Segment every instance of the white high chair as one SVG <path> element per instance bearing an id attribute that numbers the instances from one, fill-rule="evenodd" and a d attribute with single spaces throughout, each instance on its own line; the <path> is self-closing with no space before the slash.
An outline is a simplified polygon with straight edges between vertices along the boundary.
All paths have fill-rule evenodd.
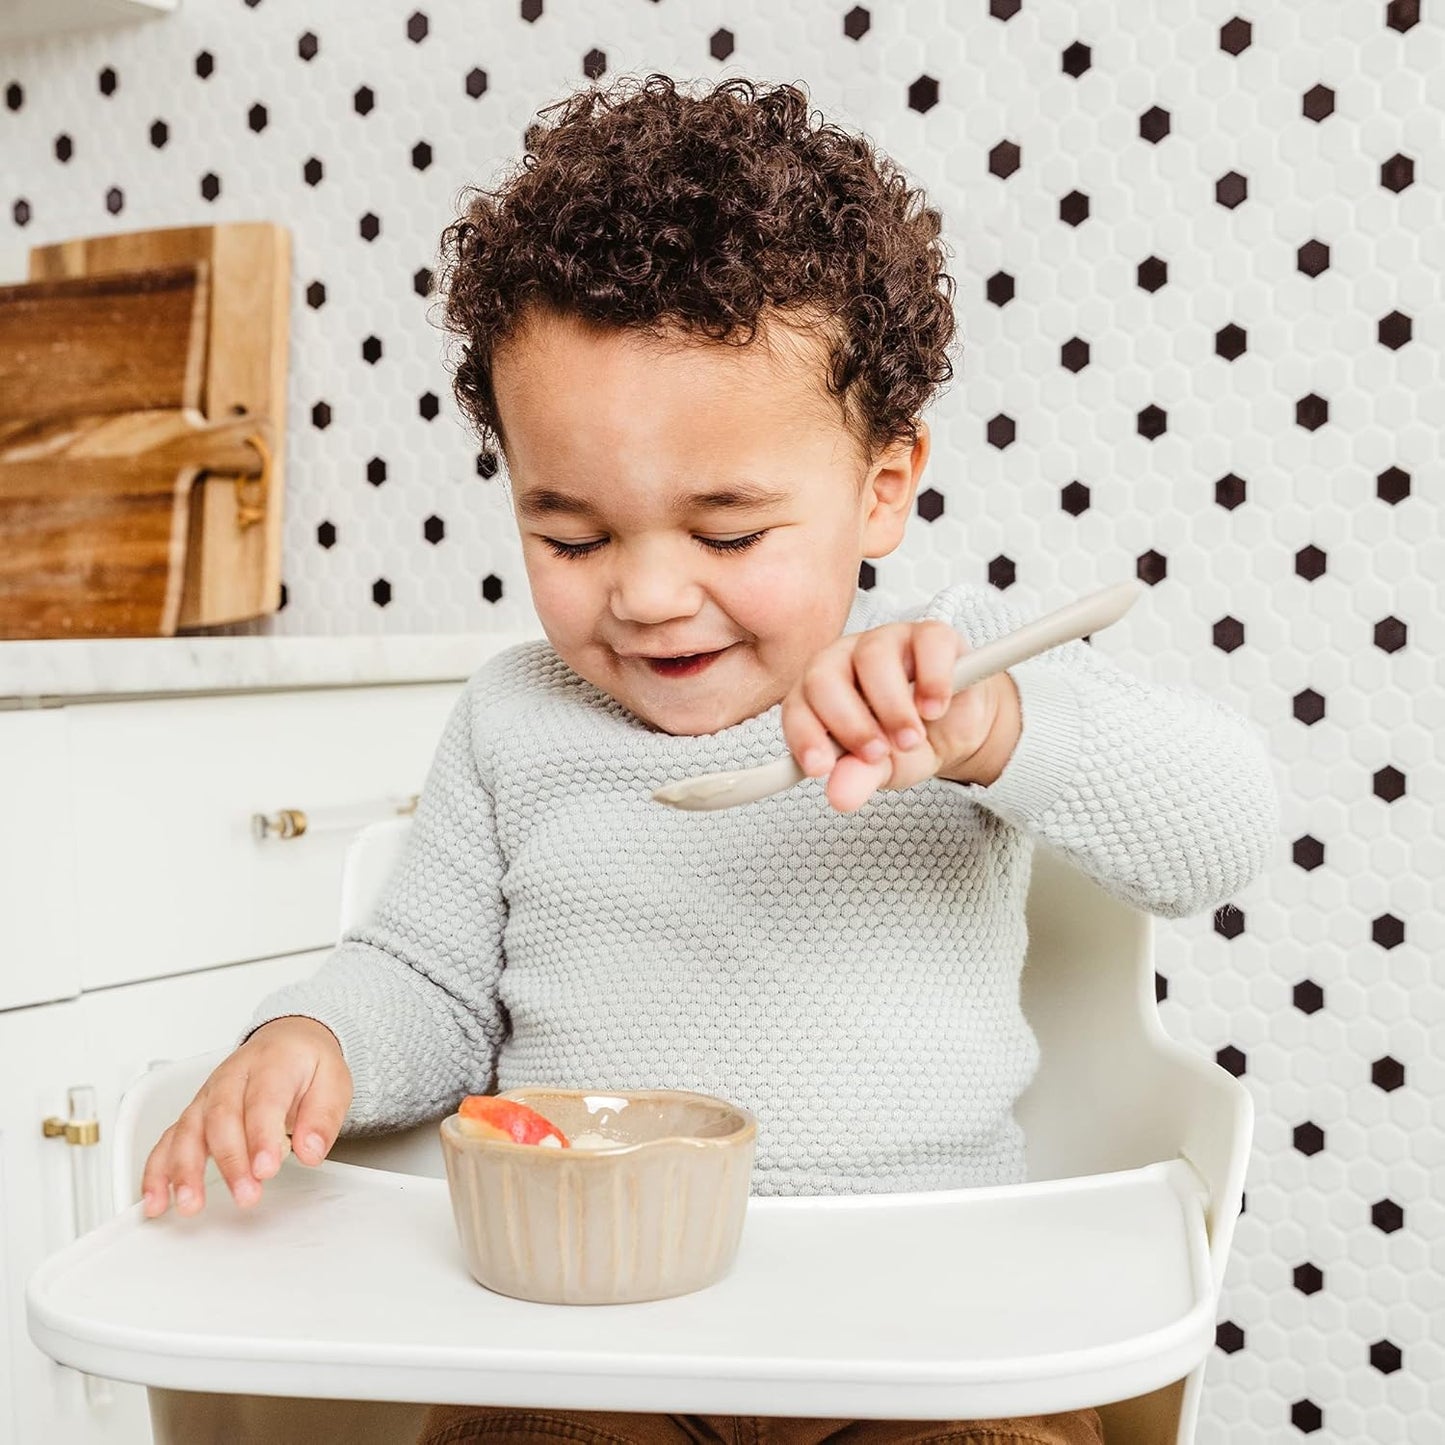
<path id="1" fill-rule="evenodd" d="M 1028 1145 L 1028 1184 L 935 1193 L 817 1199 L 753 1198 L 735 1270 L 719 1284 L 692 1296 L 625 1307 L 547 1307 L 495 1296 L 469 1280 L 455 1240 L 434 1123 L 382 1138 L 343 1140 L 317 1170 L 287 1161 L 258 1210 L 237 1211 L 217 1179 L 202 1216 L 145 1222 L 136 1203 L 145 1155 L 222 1055 L 210 1054 L 153 1069 L 128 1090 L 117 1118 L 114 1184 L 120 1215 L 44 1262 L 27 1289 L 30 1332 L 62 1364 L 148 1385 L 157 1444 L 332 1445 L 411 1441 L 427 1401 L 699 1413 L 891 1418 L 981 1418 L 1099 1405 L 1109 1445 L 1191 1445 L 1223 1273 L 1238 1213 L 1252 1128 L 1252 1101 L 1238 1080 L 1165 1036 L 1156 1010 L 1151 918 L 1113 899 L 1054 854 L 1036 848 L 1022 1001 L 1042 1051 L 1037 1076 L 1018 1106 Z M 347 856 L 342 927 L 364 914 L 396 861 L 408 821 L 365 829 Z"/>

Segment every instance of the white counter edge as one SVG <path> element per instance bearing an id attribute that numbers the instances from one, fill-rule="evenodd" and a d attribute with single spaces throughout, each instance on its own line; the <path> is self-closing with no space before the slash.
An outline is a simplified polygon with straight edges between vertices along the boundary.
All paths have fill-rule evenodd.
<path id="1" fill-rule="evenodd" d="M 463 680 L 503 648 L 541 635 L 536 632 L 338 635 L 297 637 L 209 636 L 156 639 L 77 639 L 0 641 L 0 710 L 88 700 L 286 689 L 407 684 Z"/>

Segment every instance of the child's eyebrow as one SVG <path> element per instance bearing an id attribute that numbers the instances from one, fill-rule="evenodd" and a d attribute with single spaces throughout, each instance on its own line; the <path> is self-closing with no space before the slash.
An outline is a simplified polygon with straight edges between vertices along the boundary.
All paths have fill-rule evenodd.
<path id="1" fill-rule="evenodd" d="M 704 491 L 675 495 L 672 500 L 673 510 L 679 512 L 691 512 L 705 510 L 728 510 L 761 509 L 780 506 L 789 501 L 792 495 L 788 490 L 767 487 L 761 484 L 740 481 Z"/>
<path id="2" fill-rule="evenodd" d="M 720 511 L 777 506 L 787 501 L 791 493 L 741 481 L 714 489 L 686 494 L 676 494 L 672 499 L 672 507 L 675 512 Z M 518 510 L 524 517 L 535 518 L 564 514 L 595 518 L 600 515 L 596 507 L 585 498 L 547 487 L 526 490 L 518 499 Z"/>
<path id="3" fill-rule="evenodd" d="M 529 490 L 519 496 L 517 504 L 519 513 L 524 516 L 538 518 L 554 514 L 589 514 L 592 509 L 581 500 L 552 489 L 541 488 Z"/>

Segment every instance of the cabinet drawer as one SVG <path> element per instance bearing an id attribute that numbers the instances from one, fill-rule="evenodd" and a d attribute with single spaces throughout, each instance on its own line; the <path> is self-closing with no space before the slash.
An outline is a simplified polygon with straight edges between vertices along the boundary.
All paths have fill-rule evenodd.
<path id="1" fill-rule="evenodd" d="M 77 947 L 81 988 L 89 989 L 324 946 L 334 940 L 343 853 L 356 828 L 320 826 L 326 813 L 348 814 L 418 792 L 461 682 L 98 704 L 68 709 L 76 847 Z M 318 822 L 301 837 L 258 839 L 252 834 L 252 814 L 302 809 Z"/>
<path id="2" fill-rule="evenodd" d="M 78 990 L 74 925 L 72 820 L 68 793 L 65 718 L 60 711 L 0 712 L 0 1010 L 71 996 Z"/>

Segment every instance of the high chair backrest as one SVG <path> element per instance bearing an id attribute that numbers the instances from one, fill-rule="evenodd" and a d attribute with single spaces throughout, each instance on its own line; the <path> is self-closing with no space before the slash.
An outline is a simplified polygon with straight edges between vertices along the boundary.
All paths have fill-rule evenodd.
<path id="1" fill-rule="evenodd" d="M 1219 1066 L 1172 1040 L 1163 1030 L 1157 1007 L 1152 917 L 1115 898 L 1053 850 L 1037 846 L 1028 901 L 1029 946 L 1022 981 L 1022 1003 L 1041 1050 L 1038 1071 L 1015 1110 L 1027 1138 L 1029 1178 L 1039 1180 L 1127 1169 L 1182 1155 L 1194 1166 L 1208 1187 L 1211 1257 L 1220 1278 L 1240 1205 L 1252 1127 L 1252 1104 L 1246 1088 Z"/>
<path id="2" fill-rule="evenodd" d="M 365 920 L 400 858 L 411 827 L 411 818 L 403 817 L 372 824 L 362 829 L 348 847 L 344 862 L 338 925 L 338 933 L 343 934 L 354 925 Z"/>
<path id="3" fill-rule="evenodd" d="M 376 823 L 363 828 L 348 847 L 344 862 L 338 925 L 339 935 L 366 919 L 400 859 L 412 826 L 409 816 Z M 349 1136 L 338 1140 L 329 1157 L 344 1162 L 414 1174 L 441 1176 L 444 1170 L 435 1123 L 426 1123 L 394 1134 Z"/>

